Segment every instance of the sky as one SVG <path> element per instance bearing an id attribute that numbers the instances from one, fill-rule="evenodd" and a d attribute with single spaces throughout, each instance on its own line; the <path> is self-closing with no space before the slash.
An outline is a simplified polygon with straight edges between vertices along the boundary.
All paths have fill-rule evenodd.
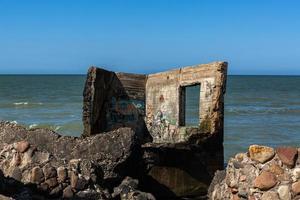
<path id="1" fill-rule="evenodd" d="M 227 61 L 229 65 L 229 74 L 236 75 L 300 75 L 300 1 L 282 0 L 225 0 L 221 1 L 213 0 L 125 0 L 102 0 L 0 0 L 0 74 L 85 74 L 89 66 L 99 66 L 109 70 L 138 73 L 152 73 L 185 66 L 216 61 Z"/>

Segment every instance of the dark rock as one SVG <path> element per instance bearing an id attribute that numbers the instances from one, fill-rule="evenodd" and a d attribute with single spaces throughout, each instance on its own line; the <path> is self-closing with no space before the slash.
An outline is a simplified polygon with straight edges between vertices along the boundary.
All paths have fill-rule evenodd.
<path id="1" fill-rule="evenodd" d="M 62 185 L 58 185 L 58 186 L 52 189 L 49 194 L 51 196 L 57 197 L 61 196 L 63 189 Z"/>
<path id="2" fill-rule="evenodd" d="M 43 168 L 43 172 L 46 180 L 47 179 L 57 177 L 57 173 L 55 168 L 48 164 L 46 164 Z"/>
<path id="3" fill-rule="evenodd" d="M 67 186 L 63 191 L 63 198 L 72 198 L 74 195 L 73 191 L 71 186 Z"/>
<path id="4" fill-rule="evenodd" d="M 22 173 L 19 167 L 15 167 L 12 171 L 11 176 L 12 178 L 18 181 L 21 181 L 22 177 Z"/>
<path id="5" fill-rule="evenodd" d="M 51 178 L 50 178 L 45 181 L 45 183 L 47 183 L 48 184 L 50 188 L 52 188 L 58 185 L 57 178 L 55 177 Z"/>

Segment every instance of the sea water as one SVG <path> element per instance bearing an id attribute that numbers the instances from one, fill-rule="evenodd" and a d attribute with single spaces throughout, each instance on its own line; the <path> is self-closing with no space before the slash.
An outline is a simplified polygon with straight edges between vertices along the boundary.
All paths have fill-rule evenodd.
<path id="1" fill-rule="evenodd" d="M 300 138 L 300 76 L 228 76 L 226 96 L 225 97 L 225 123 L 224 138 L 225 160 L 239 152 L 245 152 L 250 144 L 262 144 L 271 146 L 288 145 L 299 146 Z M 85 79 L 85 75 L 0 75 L 0 120 L 6 120 L 27 126 L 28 128 L 41 127 L 49 128 L 65 135 L 79 136 L 82 131 L 82 96 Z M 197 111 L 194 115 L 190 115 L 190 121 L 197 119 Z"/>

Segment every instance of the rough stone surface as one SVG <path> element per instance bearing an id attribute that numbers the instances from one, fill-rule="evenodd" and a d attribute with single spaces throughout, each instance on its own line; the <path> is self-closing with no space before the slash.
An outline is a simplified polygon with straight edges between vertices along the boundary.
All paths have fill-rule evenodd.
<path id="1" fill-rule="evenodd" d="M 32 129 L 28 130 L 21 126 L 6 122 L 0 122 L 0 170 L 5 176 L 14 178 L 10 181 L 16 185 L 16 194 L 25 197 L 27 194 L 27 199 L 31 199 L 32 193 L 37 191 L 31 189 L 30 184 L 34 184 L 39 192 L 33 195 L 44 196 L 40 198 L 53 197 L 67 197 L 95 199 L 102 199 L 103 192 L 101 188 L 111 188 L 125 177 L 125 174 L 132 174 L 137 173 L 136 167 L 139 160 L 135 160 L 137 155 L 139 146 L 134 131 L 129 128 L 121 128 L 112 132 L 97 135 L 86 138 L 78 138 L 61 136 L 54 132 L 46 129 Z M 26 192 L 26 194 L 19 194 L 20 190 Z M 16 195 L 12 191 L 11 195 Z M 0 185 L 0 194 L 1 192 L 1 183 Z"/>
<path id="2" fill-rule="evenodd" d="M 249 148 L 249 154 L 251 159 L 257 161 L 261 163 L 263 163 L 269 160 L 273 157 L 275 153 L 274 149 L 269 147 L 257 145 L 251 145 Z"/>
<path id="3" fill-rule="evenodd" d="M 17 142 L 15 145 L 16 150 L 21 153 L 23 153 L 29 148 L 30 144 L 26 141 L 19 141 L 21 142 Z"/>
<path id="4" fill-rule="evenodd" d="M 297 156 L 298 153 L 296 148 L 292 147 L 278 147 L 276 150 L 278 156 L 282 162 L 286 165 L 290 167 L 293 167 L 295 163 Z"/>
<path id="5" fill-rule="evenodd" d="M 269 192 L 264 193 L 261 198 L 261 200 L 280 200 L 278 195 L 277 192 L 271 191 L 267 191 Z"/>
<path id="6" fill-rule="evenodd" d="M 300 162 L 299 158 L 295 161 L 294 165 L 288 165 L 287 162 L 283 163 L 282 154 L 286 157 L 292 158 L 290 160 L 296 159 L 294 151 L 290 150 L 294 147 L 284 147 L 284 151 L 278 151 L 277 147 L 275 154 L 270 158 L 261 160 L 260 162 L 248 153 L 240 153 L 229 160 L 225 173 L 226 173 L 224 178 L 215 178 L 210 187 L 208 199 L 215 200 L 231 200 L 238 197 L 241 199 L 264 200 L 262 199 L 287 200 L 295 200 L 300 198 Z M 297 153 L 300 150 L 296 148 Z M 269 147 L 264 147 L 265 149 Z M 278 155 L 281 154 L 281 157 Z"/>
<path id="7" fill-rule="evenodd" d="M 276 177 L 273 173 L 265 171 L 264 171 L 255 179 L 254 183 L 254 187 L 256 187 L 262 190 L 267 190 L 271 188 L 276 185 L 277 181 Z"/>
<path id="8" fill-rule="evenodd" d="M 298 194 L 300 194 L 300 181 L 298 181 L 292 184 L 292 189 L 293 193 L 297 195 Z"/>
<path id="9" fill-rule="evenodd" d="M 279 185 L 278 192 L 279 196 L 281 200 L 290 200 L 291 198 L 291 193 L 288 185 L 281 185 L 280 187 Z"/>

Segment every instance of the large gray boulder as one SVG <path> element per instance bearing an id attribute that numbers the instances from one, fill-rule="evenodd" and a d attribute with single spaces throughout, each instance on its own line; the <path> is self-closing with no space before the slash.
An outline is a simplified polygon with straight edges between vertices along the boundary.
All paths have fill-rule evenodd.
<path id="1" fill-rule="evenodd" d="M 27 186 L 32 186 L 35 190 L 54 197 L 60 197 L 73 198 L 77 196 L 83 198 L 87 195 L 93 194 L 95 198 L 100 199 L 104 196 L 109 197 L 102 188 L 113 188 L 117 184 L 127 175 L 131 175 L 136 172 L 138 149 L 139 149 L 135 134 L 130 128 L 121 128 L 114 131 L 108 132 L 85 138 L 79 138 L 67 136 L 62 136 L 48 129 L 30 129 L 8 122 L 0 122 L 0 169 L 5 177 L 9 177 L 18 182 Z"/>

